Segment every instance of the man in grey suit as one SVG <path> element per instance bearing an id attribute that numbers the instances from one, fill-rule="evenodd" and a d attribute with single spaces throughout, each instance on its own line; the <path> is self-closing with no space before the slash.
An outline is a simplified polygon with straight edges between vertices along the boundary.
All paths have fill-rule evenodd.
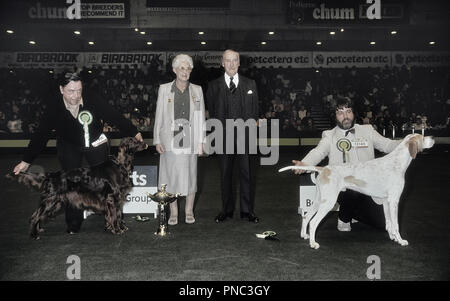
<path id="1" fill-rule="evenodd" d="M 386 153 L 393 151 L 402 140 L 391 140 L 382 136 L 370 125 L 361 125 L 355 124 L 354 114 L 352 108 L 352 103 L 350 99 L 343 99 L 338 101 L 336 108 L 336 122 L 337 126 L 331 130 L 327 130 L 322 133 L 322 138 L 317 146 L 308 153 L 301 161 L 293 160 L 294 165 L 299 165 L 315 166 L 328 156 L 329 160 L 328 165 L 337 165 L 363 162 L 374 159 L 374 148 Z M 383 229 L 385 228 L 385 221 L 383 207 L 377 204 L 368 196 L 349 190 L 339 194 L 338 201 L 340 205 L 338 221 L 338 231 L 351 231 L 351 223 L 352 219 Z M 301 173 L 305 171 L 297 170 L 296 173 Z"/>

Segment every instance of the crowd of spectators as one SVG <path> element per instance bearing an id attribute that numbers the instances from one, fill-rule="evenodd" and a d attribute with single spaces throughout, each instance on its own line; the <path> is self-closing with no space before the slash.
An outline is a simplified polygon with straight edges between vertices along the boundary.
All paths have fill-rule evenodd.
<path id="1" fill-rule="evenodd" d="M 332 108 L 338 98 L 347 97 L 353 100 L 355 104 L 355 112 L 358 124 L 371 124 L 380 132 L 391 131 L 394 126 L 396 131 L 403 131 L 427 129 L 440 129 L 449 127 L 450 105 L 450 68 L 414 68 L 398 67 L 377 69 L 348 69 L 336 71 L 329 69 L 320 71 L 316 82 L 320 87 L 316 87 L 322 91 L 320 97 L 325 108 Z M 334 118 L 334 113 L 329 110 L 330 118 Z"/>
<path id="2" fill-rule="evenodd" d="M 71 70 L 80 72 L 84 82 L 84 89 L 95 92 L 112 106 L 118 109 L 127 118 L 143 132 L 150 132 L 153 127 L 152 123 L 156 107 L 157 90 L 160 83 L 171 80 L 162 69 L 160 64 L 150 64 L 139 67 L 135 66 L 120 68 L 101 67 L 85 68 L 81 70 Z M 0 90 L 0 132 L 13 133 L 23 133 L 28 134 L 33 133 L 49 99 L 59 92 L 58 83 L 59 73 L 43 69 L 0 69 L 0 79 L 2 83 Z M 117 131 L 114 127 L 104 122 L 105 131 Z"/>
<path id="3" fill-rule="evenodd" d="M 396 131 L 415 129 L 448 129 L 450 112 L 450 69 L 445 67 L 435 68 L 379 68 L 311 69 L 276 68 L 249 68 L 241 67 L 241 73 L 257 81 L 260 104 L 260 119 L 278 119 L 282 137 L 297 137 L 306 132 L 320 133 L 311 114 L 314 111 L 328 118 L 330 127 L 334 125 L 334 115 L 333 106 L 338 98 L 352 98 L 357 124 L 372 124 L 380 133 L 391 132 L 394 126 Z M 115 107 L 128 118 L 143 132 L 152 132 L 158 87 L 162 83 L 171 81 L 174 77 L 169 65 L 164 67 L 161 61 L 154 61 L 146 65 L 105 66 L 79 69 L 84 82 L 85 88 L 99 93 L 110 105 Z M 35 129 L 43 110 L 47 104 L 46 100 L 51 97 L 58 91 L 57 72 L 46 69 L 4 69 L 0 70 L 0 132 L 31 134 Z M 207 82 L 221 75 L 222 70 L 215 68 L 205 68 L 197 63 L 191 77 L 192 82 L 200 84 L 206 92 Z M 116 131 L 111 125 L 105 124 L 105 131 Z"/>
<path id="4" fill-rule="evenodd" d="M 312 69 L 282 69 L 278 68 L 256 69 L 249 70 L 249 76 L 256 78 L 261 90 L 261 107 L 265 113 L 265 118 L 279 118 L 282 134 L 287 132 L 288 136 L 295 137 L 307 131 L 317 131 L 311 112 L 318 111 L 327 116 L 330 126 L 335 125 L 335 114 L 334 109 L 336 102 L 339 98 L 349 98 L 353 101 L 356 121 L 360 124 L 372 124 L 381 134 L 391 135 L 393 127 L 397 134 L 402 132 L 434 129 L 438 130 L 443 129 L 449 130 L 450 104 L 450 67 L 430 68 L 385 67 L 385 68 Z"/>

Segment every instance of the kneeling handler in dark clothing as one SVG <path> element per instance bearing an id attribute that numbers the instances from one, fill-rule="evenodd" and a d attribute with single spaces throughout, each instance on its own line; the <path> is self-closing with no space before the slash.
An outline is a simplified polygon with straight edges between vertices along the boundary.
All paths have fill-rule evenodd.
<path id="1" fill-rule="evenodd" d="M 38 155 L 45 147 L 54 129 L 57 141 L 57 155 L 63 171 L 81 167 L 83 156 L 91 167 L 103 163 L 108 159 L 109 151 L 109 143 L 103 132 L 103 121 L 116 125 L 123 136 L 135 136 L 138 140 L 143 141 L 142 136 L 130 121 L 117 112 L 98 95 L 83 91 L 82 81 L 77 73 L 66 73 L 61 80 L 59 87 L 61 95 L 49 100 L 46 110 L 35 133 L 34 133 L 24 154 L 22 160 L 14 169 L 15 174 L 27 170 L 29 166 Z M 67 225 L 67 231 L 72 234 L 79 231 L 83 220 L 83 210 L 67 206 L 64 211 Z"/>

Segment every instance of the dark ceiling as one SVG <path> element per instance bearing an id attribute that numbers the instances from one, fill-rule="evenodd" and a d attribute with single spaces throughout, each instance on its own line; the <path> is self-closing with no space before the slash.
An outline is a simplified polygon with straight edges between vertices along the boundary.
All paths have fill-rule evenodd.
<path id="1" fill-rule="evenodd" d="M 229 47 L 239 49 L 243 51 L 274 51 L 351 50 L 426 50 L 433 49 L 450 50 L 447 28 L 428 28 L 421 26 L 390 26 L 374 28 L 343 27 L 344 31 L 340 32 L 341 27 L 333 27 L 290 29 L 274 29 L 274 35 L 269 35 L 267 30 L 225 30 L 203 28 L 193 29 L 158 29 L 140 28 L 137 32 L 132 28 L 105 28 L 92 26 L 83 28 L 72 26 L 61 27 L 56 25 L 41 26 L 0 26 L 0 51 L 110 51 L 187 50 L 217 50 Z M 14 34 L 8 34 L 6 30 L 13 30 Z M 75 30 L 81 31 L 79 35 L 74 34 Z M 29 44 L 30 40 L 36 41 L 34 45 Z M 95 45 L 89 45 L 88 41 L 93 41 Z M 204 35 L 199 35 L 198 31 L 203 31 Z M 335 35 L 330 35 L 330 31 L 335 31 Z M 430 45 L 429 41 L 434 41 L 435 45 Z M 390 34 L 394 29 L 398 33 Z M 322 45 L 316 45 L 319 40 Z M 371 46 L 371 41 L 377 42 Z M 200 44 L 203 40 L 207 44 Z M 148 46 L 147 42 L 153 43 Z"/>
<path id="2" fill-rule="evenodd" d="M 450 41 L 448 32 L 450 8 L 449 2 L 438 0 L 420 1 L 412 0 L 412 5 L 404 5 L 411 8 L 405 20 L 399 21 L 397 25 L 388 25 L 393 22 L 387 19 L 380 25 L 371 25 L 360 23 L 338 27 L 341 25 L 292 25 L 286 23 L 286 7 L 273 3 L 288 3 L 265 0 L 220 0 L 233 9 L 219 11 L 186 11 L 153 12 L 145 6 L 150 3 L 142 0 L 117 0 L 117 2 L 131 3 L 130 16 L 123 23 L 60 22 L 53 20 L 32 24 L 24 12 L 32 0 L 8 0 L 0 3 L 0 51 L 138 51 L 221 50 L 228 47 L 247 51 L 302 51 L 321 50 L 338 51 L 361 50 L 450 50 Z M 52 1 L 60 5 L 65 0 L 42 0 L 41 3 Z M 149 1 L 151 2 L 172 3 L 182 3 L 179 1 L 163 1 Z M 139 24 L 143 27 L 136 31 L 133 24 Z M 388 3 L 401 0 L 387 0 L 382 3 Z M 201 0 L 202 6 L 210 2 Z M 146 28 L 145 24 L 153 24 L 151 28 Z M 22 10 L 18 4 L 27 5 Z M 82 33 L 78 35 L 73 34 L 76 30 Z M 392 36 L 391 32 L 396 30 L 397 34 Z M 89 45 L 88 41 L 93 41 L 95 45 Z M 199 30 L 205 33 L 199 36 Z M 336 31 L 333 36 L 329 31 Z M 10 29 L 14 33 L 6 33 Z M 28 41 L 36 41 L 33 45 Z M 269 31 L 275 32 L 270 36 Z M 351 0 L 355 2 L 364 0 Z"/>

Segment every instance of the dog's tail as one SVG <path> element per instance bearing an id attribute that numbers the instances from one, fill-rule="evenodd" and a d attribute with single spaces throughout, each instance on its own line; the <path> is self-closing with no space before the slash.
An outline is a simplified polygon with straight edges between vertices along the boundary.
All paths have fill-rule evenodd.
<path id="1" fill-rule="evenodd" d="M 43 173 L 38 173 L 38 174 L 27 172 L 21 172 L 17 175 L 16 175 L 12 172 L 8 174 L 5 177 L 11 180 L 14 180 L 31 188 L 35 189 L 40 190 L 43 184 L 47 178 L 45 174 Z"/>
<path id="2" fill-rule="evenodd" d="M 298 169 L 313 172 L 319 172 L 323 169 L 322 167 L 314 166 L 289 166 L 282 168 L 277 172 L 282 172 L 288 170 L 296 170 Z"/>

